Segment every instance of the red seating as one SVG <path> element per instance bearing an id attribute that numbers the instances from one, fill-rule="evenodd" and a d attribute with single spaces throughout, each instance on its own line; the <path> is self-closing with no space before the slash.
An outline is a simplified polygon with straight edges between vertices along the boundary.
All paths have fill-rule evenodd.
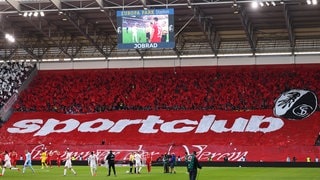
<path id="1" fill-rule="evenodd" d="M 318 82 L 320 74 L 320 65 L 305 66 L 287 65 L 282 67 L 272 66 L 265 66 L 223 67 L 181 68 L 174 72 L 172 68 L 162 69 L 86 70 L 56 71 L 40 71 L 37 78 L 28 90 L 22 94 L 16 106 L 17 111 L 43 111 L 69 113 L 88 113 L 115 110 L 156 110 L 160 109 L 171 110 L 195 110 L 199 109 L 210 110 L 239 110 L 262 109 L 272 109 L 274 100 L 284 91 L 291 88 L 308 89 L 319 94 L 320 84 Z"/>
<path id="2" fill-rule="evenodd" d="M 17 111 L 28 112 L 45 112 L 43 113 L 14 113 L 12 120 L 3 127 L 10 128 L 18 121 L 32 119 L 42 119 L 46 121 L 50 118 L 61 120 L 74 119 L 85 122 L 101 118 L 108 118 L 114 121 L 127 118 L 131 120 L 146 118 L 150 115 L 156 115 L 169 122 L 173 120 L 184 118 L 199 121 L 204 114 L 217 115 L 217 120 L 227 120 L 226 128 L 231 128 L 237 118 L 249 119 L 254 115 L 273 118 L 272 111 L 274 100 L 283 92 L 292 88 L 313 90 L 318 96 L 320 91 L 320 65 L 286 65 L 282 66 L 252 66 L 230 67 L 201 67 L 177 68 L 175 72 L 172 68 L 148 69 L 92 70 L 40 71 L 38 75 L 27 90 L 22 93 L 15 106 Z M 93 143 L 91 134 L 81 133 L 76 130 L 66 133 L 54 133 L 44 136 L 34 136 L 34 132 L 29 132 L 13 135 L 6 131 L 0 137 L 5 142 L 16 142 L 22 150 L 26 148 L 24 143 L 37 144 L 52 142 L 51 148 L 60 149 L 70 145 L 79 152 L 88 152 L 92 150 L 92 142 L 97 148 L 122 148 L 131 149 L 143 145 L 146 151 L 166 151 L 174 142 L 176 147 L 173 151 L 183 154 L 186 146 L 198 150 L 205 144 L 205 150 L 200 155 L 202 160 L 207 159 L 207 155 L 218 155 L 214 160 L 222 161 L 223 153 L 237 154 L 248 153 L 247 160 L 258 161 L 284 161 L 287 156 L 296 156 L 299 161 L 304 161 L 306 156 L 314 156 L 320 152 L 319 146 L 313 146 L 319 134 L 318 111 L 313 116 L 303 121 L 295 121 L 283 119 L 284 124 L 282 128 L 273 132 L 215 132 L 211 129 L 204 133 L 194 133 L 195 130 L 184 134 L 160 132 L 159 124 L 153 125 L 159 132 L 146 135 L 138 131 L 140 126 L 131 125 L 121 133 L 110 133 L 106 130 L 99 133 L 94 133 Z M 107 146 L 100 146 L 101 139 L 106 139 Z M 182 124 L 176 124 L 175 128 L 185 127 L 190 125 Z M 44 126 L 41 122 L 34 127 Z M 118 139 L 108 143 L 108 139 Z M 156 139 L 157 146 L 153 147 Z M 203 111 L 190 111 L 192 110 L 205 110 Z M 65 113 L 78 115 L 65 115 Z M 94 112 L 106 112 L 97 114 Z M 263 128 L 264 124 L 258 127 Z"/>

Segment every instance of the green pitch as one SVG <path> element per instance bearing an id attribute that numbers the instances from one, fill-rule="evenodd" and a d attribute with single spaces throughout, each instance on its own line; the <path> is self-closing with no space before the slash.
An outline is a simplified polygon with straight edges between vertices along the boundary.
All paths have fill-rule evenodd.
<path id="1" fill-rule="evenodd" d="M 123 42 L 124 44 L 133 43 L 137 43 L 133 41 L 132 32 L 130 27 L 129 29 L 123 28 L 122 34 L 123 38 Z M 145 43 L 147 42 L 146 38 L 146 34 L 145 30 L 144 30 L 140 28 L 138 28 L 137 35 L 138 44 L 139 43 Z"/>
<path id="2" fill-rule="evenodd" d="M 146 169 L 144 166 L 141 174 L 129 174 L 125 172 L 130 168 L 126 167 L 116 167 L 117 173 L 117 177 L 112 175 L 109 177 L 106 176 L 107 169 L 103 166 L 98 168 L 97 176 L 92 177 L 88 166 L 73 166 L 77 174 L 75 177 L 69 170 L 66 176 L 63 176 L 63 167 L 57 167 L 42 169 L 38 166 L 34 166 L 35 171 L 34 175 L 29 168 L 25 173 L 11 170 L 7 170 L 4 176 L 0 177 L 0 180 L 11 179 L 9 180 L 21 179 L 44 180 L 53 180 L 57 179 L 62 180 L 67 180 L 71 179 L 78 180 L 85 180 L 89 179 L 100 180 L 104 180 L 108 179 L 113 180 L 188 180 L 188 175 L 185 167 L 176 167 L 177 174 L 164 174 L 162 168 L 163 167 L 153 167 L 150 174 L 146 173 Z M 226 167 L 204 167 L 199 172 L 198 180 L 320 180 L 320 168 L 266 168 Z"/>

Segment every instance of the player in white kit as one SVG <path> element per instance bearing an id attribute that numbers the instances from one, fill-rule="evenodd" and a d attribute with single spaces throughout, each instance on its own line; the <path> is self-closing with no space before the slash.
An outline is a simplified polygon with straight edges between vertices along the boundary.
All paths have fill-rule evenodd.
<path id="1" fill-rule="evenodd" d="M 96 176 L 97 166 L 98 162 L 98 158 L 96 154 L 93 153 L 95 152 L 91 152 L 91 153 L 88 158 L 88 165 L 90 166 L 91 174 L 92 176 Z"/>
<path id="2" fill-rule="evenodd" d="M 5 174 L 6 168 L 8 168 L 12 170 L 16 170 L 20 171 L 20 169 L 18 168 L 12 167 L 11 163 L 11 159 L 7 151 L 5 151 L 4 162 L 4 164 L 2 170 L 2 174 L 0 174 L 0 176 L 3 176 Z"/>
<path id="3" fill-rule="evenodd" d="M 65 163 L 64 172 L 64 176 L 66 176 L 67 169 L 71 170 L 72 171 L 75 176 L 76 174 L 76 173 L 74 169 L 72 168 L 72 164 L 71 160 L 72 158 L 72 154 L 69 149 L 70 148 L 67 148 L 66 153 Z"/>
<path id="4" fill-rule="evenodd" d="M 140 152 L 136 152 L 134 156 L 135 160 L 136 173 L 140 174 L 140 172 L 142 168 L 142 158 L 140 154 L 138 153 Z"/>

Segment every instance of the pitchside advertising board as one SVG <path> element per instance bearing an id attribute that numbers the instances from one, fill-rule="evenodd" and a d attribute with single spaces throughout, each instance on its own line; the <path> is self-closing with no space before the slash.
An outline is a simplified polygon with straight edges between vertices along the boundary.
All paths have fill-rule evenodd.
<path id="1" fill-rule="evenodd" d="M 137 10 L 131 10 L 117 11 L 117 22 L 118 44 L 117 48 L 122 49 L 137 49 L 160 48 L 172 48 L 175 46 L 174 35 L 174 9 L 169 8 L 167 9 L 159 9 Z"/>

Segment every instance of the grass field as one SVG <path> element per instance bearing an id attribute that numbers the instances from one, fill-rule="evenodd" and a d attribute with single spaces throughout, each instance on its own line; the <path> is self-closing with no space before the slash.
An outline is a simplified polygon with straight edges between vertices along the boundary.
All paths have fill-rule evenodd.
<path id="1" fill-rule="evenodd" d="M 124 27 L 123 29 L 123 35 L 122 33 L 123 37 L 123 42 L 124 44 L 131 43 L 136 43 L 133 41 L 131 28 L 128 29 L 128 32 Z M 145 43 L 147 42 L 146 37 L 146 32 L 142 29 L 138 28 L 137 34 L 138 42 L 141 43 Z"/>
<path id="2" fill-rule="evenodd" d="M 4 176 L 0 177 L 0 179 L 8 179 L 12 180 L 19 179 L 46 180 L 51 180 L 60 179 L 67 180 L 71 179 L 84 180 L 91 179 L 98 180 L 102 179 L 119 180 L 184 180 L 182 179 L 188 180 L 188 175 L 185 167 L 176 167 L 177 174 L 164 174 L 162 168 L 163 167 L 153 167 L 150 174 L 146 173 L 145 166 L 143 169 L 141 174 L 127 174 L 128 167 L 116 167 L 117 173 L 116 177 L 112 175 L 110 177 L 106 176 L 107 169 L 99 166 L 97 176 L 93 177 L 90 174 L 88 166 L 73 166 L 77 173 L 76 177 L 69 170 L 66 176 L 63 176 L 63 167 L 57 167 L 42 169 L 38 166 L 34 166 L 35 171 L 34 175 L 29 168 L 24 174 L 20 172 L 11 170 L 7 170 Z M 320 168 L 271 168 L 259 167 L 255 168 L 249 167 L 204 167 L 199 172 L 198 180 L 320 180 Z"/>

